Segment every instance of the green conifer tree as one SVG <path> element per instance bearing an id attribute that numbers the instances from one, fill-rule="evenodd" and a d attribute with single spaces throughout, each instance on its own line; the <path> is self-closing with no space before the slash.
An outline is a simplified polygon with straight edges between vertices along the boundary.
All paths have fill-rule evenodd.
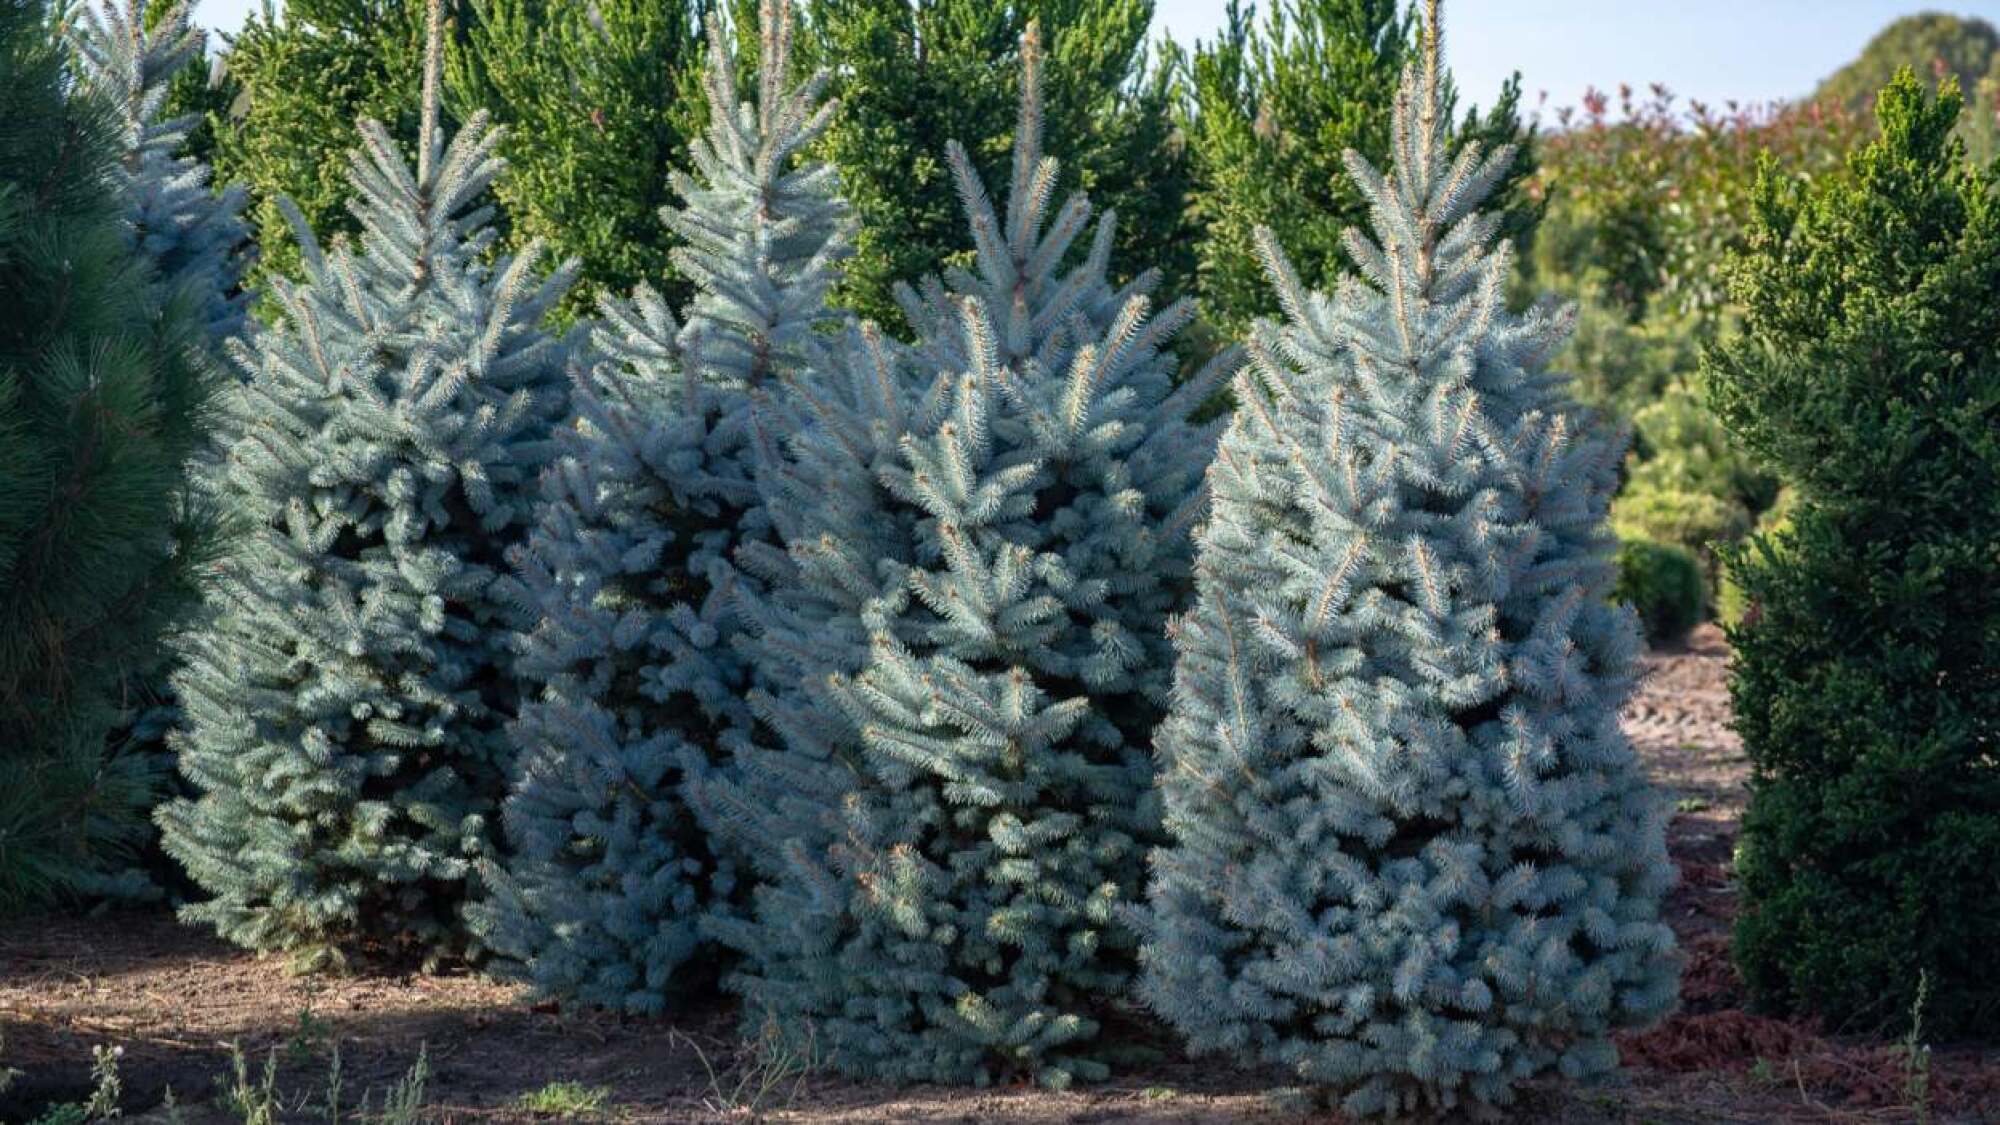
<path id="1" fill-rule="evenodd" d="M 676 305 L 692 290 L 669 266 L 670 241 L 653 219 L 669 198 L 665 188 L 704 119 L 699 77 L 702 14 L 714 5 L 708 0 L 450 0 L 445 81 L 446 115 L 460 121 L 483 111 L 501 130 L 509 174 L 495 186 L 500 244 L 516 251 L 537 240 L 558 255 L 579 259 L 579 279 L 558 308 L 565 318 L 584 316 L 604 293 L 624 293 L 641 280 L 662 284 Z M 280 8 L 265 8 L 230 38 L 225 58 L 227 96 L 208 115 L 219 176 L 249 185 L 260 241 L 270 249 L 260 274 L 298 275 L 278 197 L 290 198 L 322 235 L 358 229 L 349 213 L 344 160 L 356 116 L 381 120 L 400 143 L 414 142 L 423 7 L 414 0 L 289 0 Z"/>
<path id="2" fill-rule="evenodd" d="M 511 729 L 519 756 L 504 814 L 511 854 L 488 871 L 489 898 L 472 912 L 475 927 L 506 973 L 527 980 L 543 994 L 643 1014 L 657 1013 L 681 991 L 703 911 L 732 899 L 736 865 L 713 851 L 681 799 L 682 775 L 721 764 L 727 733 L 746 724 L 747 664 L 735 650 L 740 576 L 729 563 L 737 545 L 769 535 L 753 469 L 783 430 L 768 401 L 775 388 L 808 368 L 848 225 L 832 170 L 800 156 L 826 129 L 832 107 L 818 103 L 825 74 L 787 86 L 792 25 L 788 3 L 764 0 L 755 101 L 743 104 L 720 21 L 711 21 L 710 126 L 693 153 L 694 175 L 675 177 L 683 205 L 663 215 L 680 240 L 678 269 L 701 286 L 680 324 L 650 287 L 628 301 L 608 300 L 598 337 L 603 357 L 573 394 L 578 424 L 561 432 L 559 460 L 545 478 L 537 524 L 518 562 L 517 596 L 536 619 L 522 641 L 517 673 L 539 689 Z"/>
<path id="3" fill-rule="evenodd" d="M 509 242 L 537 239 L 580 262 L 579 281 L 564 305 L 567 314 L 583 316 L 606 294 L 626 294 L 642 281 L 654 285 L 676 307 L 692 295 L 693 283 L 672 265 L 673 238 L 656 220 L 662 208 L 672 203 L 673 174 L 686 169 L 686 153 L 706 122 L 702 81 L 703 15 L 722 5 L 715 0 L 469 0 L 456 48 L 448 54 L 447 94 L 460 115 L 483 110 L 508 132 L 509 176 L 496 190 L 509 222 Z"/>
<path id="4" fill-rule="evenodd" d="M 1906 70 L 1878 98 L 1880 137 L 1849 159 L 1846 175 L 1804 185 L 1768 165 L 1760 183 L 1750 247 L 1734 267 L 1733 292 L 1744 308 L 1744 332 L 1710 351 L 1705 363 L 1712 404 L 1740 445 L 1779 473 L 1795 500 L 1785 529 L 1729 557 L 1730 578 L 1749 608 L 1732 631 L 1735 720 L 1754 770 L 1737 862 L 1746 904 L 1735 934 L 1735 956 L 1755 997 L 1774 1008 L 1816 1012 L 1837 1027 L 1904 1026 L 1916 1013 L 1926 1033 L 1947 1036 L 1991 1028 L 2000 1016 L 2000 969 L 1990 949 L 2000 922 L 2000 780 L 1993 757 L 2000 740 L 2000 176 L 1968 164 L 1953 133 L 1961 101 L 1950 84 L 1933 99 Z"/>
<path id="5" fill-rule="evenodd" d="M 440 957 L 464 949 L 460 910 L 474 862 L 490 848 L 488 820 L 504 789 L 504 720 L 516 707 L 506 648 L 508 608 L 493 590 L 505 550 L 525 535 L 534 483 L 563 409 L 567 345 L 535 327 L 567 284 L 567 270 L 538 280 L 534 255 L 489 258 L 491 230 L 477 201 L 500 170 L 496 135 L 475 117 L 447 146 L 438 127 L 435 0 L 417 164 L 413 173 L 381 124 L 361 123 L 362 148 L 350 160 L 362 239 L 326 254 L 294 211 L 306 281 L 274 283 L 281 318 L 238 353 L 249 378 L 232 402 L 234 434 L 217 487 L 221 500 L 249 526 L 244 544 L 226 562 L 173 683 L 186 711 L 180 769 L 200 795 L 162 808 L 165 847 L 211 897 L 182 911 L 251 949 L 291 951 L 308 966 L 360 951 Z"/>
<path id="6" fill-rule="evenodd" d="M 1123 987 L 1133 948 L 1114 911 L 1136 897 L 1145 845 L 1157 828 L 1145 740 L 1164 703 L 1168 663 L 1163 624 L 1187 585 L 1188 536 L 1214 431 L 1188 422 L 1230 357 L 1177 390 L 1170 340 L 1193 316 L 1186 302 L 1150 313 L 1151 272 L 1122 289 L 1106 280 L 1115 230 L 1080 195 L 1055 208 L 1056 162 L 1042 155 L 1037 53 L 1031 25 L 1008 203 L 996 211 L 963 147 L 948 153 L 974 239 L 974 264 L 900 293 L 918 342 L 907 352 L 857 330 L 790 401 L 809 419 L 765 486 L 786 553 L 745 551 L 741 561 L 765 578 L 751 654 L 766 690 L 753 699 L 762 729 L 737 755 L 734 773 L 696 776 L 693 803 L 711 829 L 741 850 L 762 880 L 750 917 L 716 916 L 710 929 L 747 959 L 728 984 L 744 995 L 748 1019 L 818 1048 L 841 1071 L 895 1080 L 987 1083 L 1025 1077 L 1054 1085 L 1105 1075 L 1098 1020 Z"/>
<path id="7" fill-rule="evenodd" d="M 1017 45 L 1030 22 L 1038 25 L 1049 43 L 1044 96 L 1048 144 L 1074 186 L 1120 216 L 1114 262 L 1147 262 L 1169 287 L 1192 275 L 1192 242 L 1182 237 L 1187 167 L 1174 134 L 1170 74 L 1149 57 L 1146 39 L 1154 13 L 1153 0 L 814 0 L 806 6 L 802 61 L 834 71 L 831 91 L 844 108 L 825 141 L 824 155 L 838 169 L 860 223 L 855 255 L 845 271 L 840 302 L 883 325 L 900 321 L 895 285 L 966 261 L 953 174 L 941 157 L 948 141 L 960 142 L 985 182 L 1003 178 L 1014 139 L 1009 131 L 1019 98 Z"/>
<path id="8" fill-rule="evenodd" d="M 1260 324 L 1235 389 L 1239 405 L 1209 474 L 1214 503 L 1198 551 L 1196 609 L 1179 621 L 1174 706 L 1157 739 L 1170 845 L 1155 852 L 1139 994 L 1196 1049 L 1280 1066 L 1357 1115 L 1486 1110 L 1509 1103 L 1518 1084 L 1551 1069 L 1580 1078 L 1616 1065 L 1610 1033 L 1664 1015 L 1677 993 L 1672 934 L 1657 915 L 1674 873 L 1663 846 L 1665 814 L 1618 724 L 1639 643 L 1630 611 L 1607 600 L 1613 577 L 1606 514 L 1620 450 L 1592 439 L 1545 362 L 1561 346 L 1571 317 L 1543 305 L 1520 317 L 1504 306 L 1509 257 L 1497 214 L 1477 210 L 1507 173 L 1511 150 L 1451 145 L 1435 37 L 1422 65 L 1409 68 L 1396 101 L 1388 176 L 1352 153 L 1348 171 L 1370 206 L 1371 224 L 1346 241 L 1359 272 L 1333 293 L 1308 292 L 1268 231 L 1263 242 L 1286 320 Z"/>
<path id="9" fill-rule="evenodd" d="M 285 210 L 295 207 L 320 238 L 359 234 L 359 219 L 347 209 L 351 188 L 348 155 L 353 148 L 356 120 L 378 120 L 397 143 L 410 148 L 417 142 L 424 34 L 422 5 L 412 0 L 287 0 L 281 5 L 268 0 L 235 33 L 224 35 L 222 98 L 208 108 L 206 126 L 212 139 L 215 174 L 222 182 L 244 185 L 249 195 L 248 215 L 260 250 L 252 285 L 261 294 L 272 292 L 270 279 L 302 277 L 301 249 Z"/>
<path id="10" fill-rule="evenodd" d="M 1191 167 L 1189 206 L 1197 229 L 1199 288 L 1205 315 L 1228 336 L 1240 338 L 1254 317 L 1278 314 L 1254 233 L 1261 227 L 1274 231 L 1309 285 L 1326 283 L 1354 266 L 1343 251 L 1343 231 L 1366 222 L 1368 202 L 1343 165 L 1350 148 L 1379 163 L 1389 156 L 1392 110 L 1401 73 L 1415 55 L 1418 25 L 1399 0 L 1273 0 L 1264 18 L 1230 0 L 1225 25 L 1214 43 L 1199 43 L 1176 63 L 1186 89 L 1181 122 Z M 1519 76 L 1502 88 L 1491 110 L 1467 112 L 1453 145 L 1512 146 L 1517 156 L 1490 199 L 1490 209 L 1503 215 L 1501 237 L 1520 244 L 1529 238 L 1541 212 L 1525 188 L 1535 169 L 1535 130 L 1519 121 Z M 1457 97 L 1448 86 L 1442 96 L 1448 117 Z"/>
<path id="11" fill-rule="evenodd" d="M 117 191 L 120 111 L 77 83 L 44 0 L 0 0 L 0 773 L 0 910 L 84 884 L 116 866 L 145 835 L 144 811 L 155 785 L 144 759 L 107 756 L 107 739 L 123 713 L 120 686 L 155 657 L 161 632 L 187 606 L 212 527 L 188 498 L 187 461 L 203 440 L 214 371 L 196 358 L 203 339 L 194 320 L 159 304 L 156 275 L 127 239 L 126 208 Z"/>

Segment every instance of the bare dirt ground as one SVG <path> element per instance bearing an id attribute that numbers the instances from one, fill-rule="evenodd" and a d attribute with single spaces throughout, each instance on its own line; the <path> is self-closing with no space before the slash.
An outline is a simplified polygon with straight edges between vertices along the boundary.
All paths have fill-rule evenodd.
<path id="1" fill-rule="evenodd" d="M 1146 1123 L 1302 1120 L 1276 1091 L 1284 1078 L 1219 1062 L 1181 1060 L 1164 1037 L 1136 1022 L 1126 1040 L 1157 1057 L 1107 1084 L 1061 1093 L 1019 1088 L 974 1091 L 867 1086 L 797 1071 L 796 1061 L 743 1043 L 734 1013 L 721 1004 L 668 1025 L 530 1005 L 515 989 L 470 974 L 296 978 L 279 961 L 254 958 L 161 915 L 35 918 L 0 926 L 0 1066 L 22 1072 L 11 1091 L 0 1094 L 0 1121 L 27 1120 L 41 1104 L 87 1097 L 93 1047 L 119 1047 L 126 1120 L 166 1121 L 161 1103 L 170 1087 L 189 1125 L 235 1120 L 212 1106 L 232 1084 L 230 1044 L 245 1054 L 252 1087 L 273 1059 L 281 1122 L 320 1120 L 331 1053 L 337 1044 L 347 1105 L 372 1088 L 376 1099 L 425 1052 L 432 1121 L 509 1122 L 555 1119 L 522 1107 L 522 1097 L 558 1081 L 596 1092 L 597 1105 L 571 1120 L 654 1122 L 700 1121 Z M 1627 725 L 1660 784 L 1678 800 L 1670 841 L 1683 878 L 1669 909 L 1688 956 L 1682 1011 L 1660 1027 L 1622 1041 L 1627 1069 L 1602 1086 L 1534 1092 L 1513 1119 L 1559 1125 L 1804 1122 L 2000 1123 L 2000 1046 L 1939 1047 L 1919 1069 L 1900 1044 L 1828 1037 L 1808 1025 L 1750 1014 L 1727 955 L 1727 932 L 1735 907 L 1730 864 L 1747 767 L 1728 724 L 1725 647 L 1711 628 L 1686 647 L 1649 656 L 1647 680 L 1627 711 Z"/>

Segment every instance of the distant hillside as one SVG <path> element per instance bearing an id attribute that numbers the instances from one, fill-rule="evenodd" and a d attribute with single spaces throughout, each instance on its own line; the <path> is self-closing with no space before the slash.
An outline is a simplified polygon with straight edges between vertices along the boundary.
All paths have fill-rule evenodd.
<path id="1" fill-rule="evenodd" d="M 1948 72 L 1956 74 L 1969 106 L 1960 130 L 1974 159 L 1988 159 L 2000 152 L 2000 31 L 1984 19 L 1931 12 L 1911 15 L 1892 22 L 1869 42 L 1858 57 L 1826 78 L 1815 92 L 1815 100 L 1836 100 L 1858 111 L 1868 111 L 1875 95 L 1900 67 L 1909 66 L 1928 81 Z"/>
<path id="2" fill-rule="evenodd" d="M 1929 80 L 1946 69 L 1957 74 L 1963 90 L 1970 95 L 1984 78 L 2000 78 L 2000 31 L 1983 19 L 1931 12 L 1902 17 L 1887 26 L 1868 43 L 1858 57 L 1826 78 L 1815 93 L 1815 99 L 1836 99 L 1853 108 L 1864 110 L 1899 68 L 1907 65 Z"/>

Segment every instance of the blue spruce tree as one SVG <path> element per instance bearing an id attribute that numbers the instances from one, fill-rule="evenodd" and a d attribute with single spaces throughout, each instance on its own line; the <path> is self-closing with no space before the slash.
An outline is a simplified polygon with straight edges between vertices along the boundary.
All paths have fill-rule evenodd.
<path id="1" fill-rule="evenodd" d="M 787 401 L 806 420 L 764 481 L 786 551 L 743 551 L 741 562 L 764 579 L 747 645 L 765 689 L 752 700 L 762 726 L 729 773 L 698 776 L 693 799 L 706 824 L 745 854 L 761 881 L 748 916 L 715 916 L 711 930 L 746 959 L 728 983 L 746 998 L 746 1020 L 813 1043 L 841 1071 L 892 1080 L 985 1083 L 1028 1076 L 1054 1086 L 1107 1073 L 1094 1041 L 1103 1004 L 1123 989 L 1134 948 L 1116 909 L 1135 898 L 1157 817 L 1146 740 L 1167 696 L 1166 619 L 1187 587 L 1191 524 L 1214 431 L 1188 421 L 1230 359 L 1177 389 L 1170 340 L 1192 315 L 1185 303 L 1151 314 L 1151 273 L 1120 290 L 1106 280 L 1113 226 L 1079 197 L 1053 208 L 1056 166 L 1041 155 L 1037 49 L 1031 30 L 1009 201 L 996 212 L 962 148 L 948 154 L 973 232 L 973 264 L 899 295 L 919 339 L 906 350 L 854 329 Z"/>
<path id="2" fill-rule="evenodd" d="M 103 0 L 75 11 L 67 31 L 82 85 L 113 110 L 120 152 L 110 176 L 125 212 L 123 227 L 129 249 L 153 267 L 156 299 L 164 310 L 191 320 L 200 330 L 195 358 L 220 376 L 228 370 L 227 348 L 245 332 L 247 297 L 241 286 L 249 261 L 248 228 L 240 217 L 247 196 L 239 186 L 212 192 L 208 167 L 185 154 L 195 117 L 160 118 L 180 72 L 204 58 L 205 36 L 190 22 L 190 4 L 178 0 L 162 8 L 139 0 Z M 161 787 L 157 800 L 171 781 L 173 768 L 165 737 L 180 717 L 167 686 L 172 654 L 164 651 L 129 677 L 121 701 L 131 723 L 113 735 L 117 753 Z M 128 867 L 88 885 L 90 893 L 127 901 L 158 898 L 168 864 L 152 848 L 141 866 Z M 198 473 L 214 465 L 213 448 L 197 450 Z M 189 513 L 213 524 L 216 514 L 197 507 Z"/>
<path id="3" fill-rule="evenodd" d="M 1543 306 L 1517 317 L 1503 303 L 1508 257 L 1481 202 L 1506 172 L 1510 151 L 1449 153 L 1433 22 L 1426 62 L 1406 75 L 1395 107 L 1392 169 L 1386 177 L 1352 153 L 1347 163 L 1371 205 L 1371 229 L 1350 234 L 1347 250 L 1362 272 L 1331 294 L 1305 292 L 1268 233 L 1263 248 L 1286 318 L 1252 335 L 1252 366 L 1236 379 L 1237 410 L 1210 471 L 1213 505 L 1198 551 L 1196 608 L 1180 621 L 1173 709 L 1157 738 L 1170 844 L 1155 853 L 1139 994 L 1197 1050 L 1279 1065 L 1358 1115 L 1489 1110 L 1509 1102 L 1517 1084 L 1553 1068 L 1574 1079 L 1615 1066 L 1612 1030 L 1646 1024 L 1670 1009 L 1678 988 L 1672 936 L 1657 914 L 1673 875 L 1664 850 L 1664 813 L 1618 725 L 1638 643 L 1630 612 L 1607 601 L 1613 577 L 1605 519 L 1620 450 L 1591 440 L 1546 362 L 1567 336 L 1570 314 Z"/>
<path id="4" fill-rule="evenodd" d="M 248 531 L 215 580 L 204 623 L 188 637 L 174 686 L 186 712 L 180 768 L 199 796 L 165 805 L 159 816 L 167 849 L 211 897 L 183 910 L 242 946 L 292 952 L 302 965 L 322 964 L 358 952 L 439 958 L 466 948 L 460 909 L 504 785 L 505 719 L 515 709 L 506 640 L 509 608 L 494 591 L 506 548 L 524 538 L 536 476 L 549 460 L 552 432 L 564 409 L 568 346 L 535 327 L 566 284 L 565 271 L 538 279 L 533 256 L 491 257 L 488 212 L 474 203 L 500 171 L 495 134 L 475 119 L 446 146 L 436 129 L 437 0 L 433 1 L 423 129 L 414 174 L 379 123 L 364 122 L 351 173 L 362 238 L 324 255 L 303 222 L 296 223 L 306 271 L 302 284 L 274 283 L 279 319 L 237 354 L 249 377 L 232 404 L 234 433 L 215 489 Z"/>
<path id="5" fill-rule="evenodd" d="M 145 0 L 103 0 L 83 7 L 70 26 L 70 41 L 78 59 L 81 83 L 115 108 L 122 154 L 113 176 L 127 212 L 128 236 L 135 250 L 155 264 L 166 299 L 184 302 L 211 341 L 216 362 L 223 362 L 226 342 L 243 334 L 248 301 L 240 286 L 248 263 L 248 229 L 240 217 L 248 196 L 240 186 L 211 191 L 210 169 L 184 152 L 198 120 L 188 116 L 160 119 L 175 79 L 186 66 L 202 62 L 206 36 L 191 24 L 191 4 L 183 0 L 171 4 L 147 27 Z"/>
<path id="6" fill-rule="evenodd" d="M 702 912 L 732 896 L 735 866 L 714 852 L 683 802 L 682 778 L 723 761 L 725 736 L 747 723 L 748 666 L 733 646 L 740 575 L 730 563 L 737 546 L 769 535 L 754 465 L 772 454 L 783 425 L 772 392 L 811 364 L 849 223 L 832 169 L 800 156 L 825 130 L 832 107 L 820 103 L 823 74 L 788 86 L 792 27 L 788 4 L 767 0 L 762 7 L 756 101 L 743 103 L 721 23 L 710 21 L 709 127 L 692 148 L 694 174 L 674 178 L 683 203 L 663 216 L 681 242 L 675 265 L 699 287 L 680 324 L 651 287 L 606 304 L 597 340 L 603 355 L 574 389 L 575 425 L 562 431 L 560 457 L 543 481 L 539 513 L 512 586 L 534 623 L 521 638 L 518 673 L 540 689 L 511 728 L 519 757 L 504 814 L 510 856 L 487 871 L 489 892 L 471 917 L 502 970 L 547 995 L 644 1015 L 658 1012 L 683 990 Z"/>

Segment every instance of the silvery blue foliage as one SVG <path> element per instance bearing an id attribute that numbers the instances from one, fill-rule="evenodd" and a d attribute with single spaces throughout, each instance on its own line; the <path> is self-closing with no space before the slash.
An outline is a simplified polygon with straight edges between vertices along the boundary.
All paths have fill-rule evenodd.
<path id="1" fill-rule="evenodd" d="M 786 403 L 803 418 L 782 461 L 766 465 L 762 480 L 785 548 L 743 551 L 742 565 L 764 578 L 746 610 L 755 627 L 746 644 L 764 688 L 751 699 L 760 724 L 730 773 L 698 776 L 692 799 L 705 824 L 744 853 L 760 881 L 749 915 L 715 915 L 710 930 L 745 958 L 727 983 L 745 997 L 746 1019 L 818 1051 L 843 1072 L 902 1081 L 989 1082 L 1029 1076 L 1053 1086 L 1106 1073 L 1093 1041 L 1103 1005 L 1123 989 L 1133 944 L 1113 915 L 1137 895 L 1144 849 L 1158 826 L 1146 739 L 1165 702 L 1170 663 L 1163 625 L 1187 586 L 1192 523 L 1214 431 L 1188 420 L 1231 359 L 1177 388 L 1169 341 L 1191 316 L 1185 304 L 1150 312 L 1151 274 L 1121 289 L 1107 281 L 1111 220 L 1093 224 L 1083 197 L 1052 207 L 1057 168 L 1042 155 L 1033 43 L 1008 202 L 997 212 L 961 148 L 949 150 L 977 252 L 970 266 L 900 295 L 918 340 L 903 348 L 864 328 L 846 332 Z"/>
<path id="2" fill-rule="evenodd" d="M 446 148 L 426 130 L 428 150 L 414 175 L 381 125 L 364 121 L 351 175 L 361 240 L 324 254 L 294 210 L 305 274 L 302 284 L 273 280 L 278 319 L 235 353 L 247 377 L 230 404 L 232 433 L 215 490 L 248 531 L 216 577 L 203 623 L 182 644 L 185 665 L 172 681 L 187 714 L 176 748 L 195 795 L 162 808 L 165 846 L 210 897 L 183 912 L 249 948 L 287 950 L 309 962 L 358 951 L 445 956 L 466 948 L 460 909 L 477 859 L 491 848 L 490 818 L 504 790 L 505 718 L 514 710 L 507 606 L 494 592 L 506 549 L 526 535 L 535 478 L 550 459 L 552 432 L 564 412 L 569 345 L 536 327 L 568 282 L 568 269 L 540 278 L 533 255 L 492 255 L 488 211 L 475 203 L 501 169 L 496 135 L 475 117 Z"/>
<path id="3" fill-rule="evenodd" d="M 114 107 L 124 151 L 115 174 L 128 211 L 130 236 L 137 250 L 156 264 L 160 282 L 172 299 L 185 302 L 207 333 L 220 362 L 225 342 L 243 334 L 247 299 L 239 287 L 247 264 L 247 229 L 240 216 L 248 198 L 243 188 L 234 184 L 218 193 L 211 190 L 209 168 L 181 152 L 197 122 L 194 117 L 159 119 L 172 82 L 183 67 L 203 61 L 205 35 L 191 24 L 191 3 L 178 2 L 161 14 L 151 31 L 145 28 L 143 0 L 100 0 L 81 7 L 69 26 L 69 38 L 78 60 L 79 81 Z"/>
<path id="4" fill-rule="evenodd" d="M 738 100 L 734 67 L 720 22 L 710 22 L 710 126 L 693 148 L 694 174 L 675 177 L 684 204 L 663 216 L 682 241 L 675 263 L 699 288 L 682 325 L 652 289 L 606 303 L 597 341 L 602 356 L 574 389 L 575 422 L 561 434 L 561 455 L 545 478 L 534 533 L 517 559 L 515 591 L 533 623 L 521 638 L 517 673 L 535 687 L 511 731 L 520 756 L 504 814 L 511 855 L 488 871 L 489 894 L 473 911 L 474 925 L 505 971 L 550 996 L 636 1013 L 657 1013 L 675 997 L 699 944 L 697 919 L 735 886 L 734 865 L 714 852 L 682 802 L 682 778 L 722 762 L 726 734 L 745 725 L 749 668 L 734 646 L 741 576 L 730 563 L 737 546 L 769 535 L 754 466 L 772 452 L 784 422 L 770 402 L 775 386 L 798 377 L 816 350 L 848 224 L 832 168 L 800 157 L 825 129 L 831 109 L 819 99 L 824 75 L 788 85 L 791 26 L 787 5 L 767 1 L 761 10 L 762 64 L 754 103 Z"/>
<path id="5" fill-rule="evenodd" d="M 146 27 L 144 0 L 100 0 L 72 11 L 66 34 L 84 88 L 110 105 L 122 152 L 111 173 L 125 210 L 125 232 L 134 250 L 149 262 L 155 276 L 155 296 L 161 305 L 182 310 L 200 330 L 200 355 L 218 371 L 228 368 L 226 348 L 248 328 L 242 277 L 249 263 L 248 229 L 240 217 L 248 196 L 239 185 L 212 192 L 208 168 L 182 152 L 197 121 L 192 116 L 161 120 L 162 107 L 180 70 L 202 60 L 206 36 L 190 24 L 190 5 L 178 2 L 162 11 L 150 32 Z M 160 784 L 172 774 L 165 738 L 181 715 L 166 688 L 170 666 L 151 662 L 128 678 L 124 696 L 132 702 L 129 724 L 113 736 L 122 756 L 143 766 Z M 127 901 L 161 898 L 164 890 L 145 868 L 134 865 L 86 884 L 87 894 Z M 213 465 L 211 448 L 197 453 L 197 480 Z"/>
<path id="6" fill-rule="evenodd" d="M 1664 850 L 1664 813 L 1618 725 L 1638 646 L 1634 620 L 1606 598 L 1613 579 L 1605 521 L 1620 449 L 1590 437 L 1546 362 L 1568 335 L 1571 314 L 1542 305 L 1518 317 L 1505 308 L 1506 252 L 1494 243 L 1496 217 L 1477 210 L 1512 153 L 1448 155 L 1434 66 L 1407 75 L 1394 112 L 1393 169 L 1385 176 L 1351 153 L 1348 166 L 1372 206 L 1371 230 L 1351 232 L 1348 249 L 1362 271 L 1331 294 L 1304 291 L 1275 244 L 1265 250 L 1286 318 L 1258 328 L 1235 388 L 1239 406 L 1210 471 L 1213 511 L 1200 539 L 1197 606 L 1179 624 L 1174 706 L 1157 739 L 1170 844 L 1156 852 L 1139 994 L 1198 1050 L 1280 1065 L 1359 1115 L 1504 1106 L 1519 1083 L 1552 1069 L 1577 1079 L 1616 1065 L 1610 1033 L 1660 1018 L 1676 999 L 1674 942 L 1658 911 L 1674 875 Z"/>

